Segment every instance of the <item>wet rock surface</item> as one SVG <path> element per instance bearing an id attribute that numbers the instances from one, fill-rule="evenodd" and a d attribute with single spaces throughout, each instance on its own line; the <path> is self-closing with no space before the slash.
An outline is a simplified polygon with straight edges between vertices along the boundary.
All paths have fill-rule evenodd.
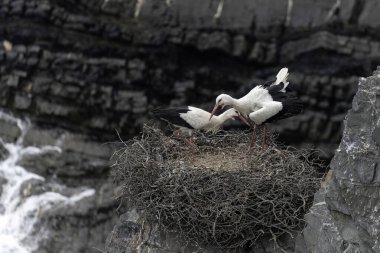
<path id="1" fill-rule="evenodd" d="M 9 154 L 8 150 L 4 147 L 4 143 L 0 142 L 0 161 L 1 161 L 7 158 Z"/>
<path id="2" fill-rule="evenodd" d="M 37 174 L 51 177 L 58 181 L 70 186 L 78 187 L 84 185 L 94 185 L 101 184 L 108 178 L 109 164 L 109 159 L 112 154 L 114 146 L 89 139 L 87 135 L 76 134 L 60 129 L 53 130 L 43 129 L 32 127 L 25 136 L 24 145 L 38 145 L 36 146 L 47 145 L 56 146 L 60 148 L 38 155 L 38 159 L 33 155 L 25 155 L 18 164 Z"/>
<path id="3" fill-rule="evenodd" d="M 307 226 L 299 239 L 298 252 L 380 252 L 379 238 L 380 220 L 379 206 L 380 180 L 378 171 L 380 163 L 380 146 L 377 141 L 379 137 L 377 129 L 380 118 L 380 68 L 373 75 L 360 81 L 358 91 L 354 98 L 352 108 L 348 113 L 344 122 L 345 127 L 341 143 L 331 163 L 331 177 L 315 198 L 315 202 L 306 218 Z"/>
<path id="4" fill-rule="evenodd" d="M 15 142 L 20 135 L 21 134 L 20 130 L 15 122 L 11 122 L 1 119 L 0 120 L 0 133 L 1 141 L 2 143 L 7 142 Z M 0 153 L 0 157 L 4 156 L 7 152 L 2 146 L 2 144 L 0 144 L 0 149 L 1 149 Z"/>
<path id="5" fill-rule="evenodd" d="M 112 147 L 92 139 L 86 135 L 73 133 L 61 128 L 49 129 L 43 128 L 33 125 L 26 131 L 25 136 L 19 139 L 21 132 L 16 123 L 10 120 L 4 120 L 4 125 L 9 126 L 9 130 L 1 134 L 2 142 L 0 142 L 0 156 L 3 161 L 9 156 L 3 143 L 13 143 L 18 139 L 23 141 L 19 144 L 27 148 L 32 152 L 27 152 L 22 156 L 17 165 L 21 166 L 30 172 L 37 174 L 35 178 L 28 179 L 21 184 L 19 194 L 21 203 L 27 202 L 29 198 L 47 193 L 54 195 L 59 199 L 58 204 L 52 207 L 46 206 L 39 211 L 39 219 L 34 229 L 42 228 L 46 233 L 35 252 L 97 252 L 104 249 L 104 243 L 116 221 L 114 215 L 114 210 L 117 206 L 114 200 L 115 188 L 108 179 L 109 165 L 109 159 L 112 153 Z M 0 176 L 0 195 L 2 191 L 2 186 L 6 184 L 6 179 Z M 87 196 L 81 197 L 82 192 L 90 191 Z M 0 205 L 0 214 L 5 208 Z"/>
<path id="6" fill-rule="evenodd" d="M 97 188 L 95 194 L 68 205 L 59 205 L 46 212 L 41 218 L 38 225 L 47 228 L 49 235 L 39 243 L 39 248 L 33 253 L 52 252 L 98 252 L 104 250 L 104 242 L 108 234 L 111 230 L 116 221 L 112 211 L 115 207 L 112 197 L 114 193 L 106 184 Z M 67 193 L 72 193 L 73 189 L 66 189 Z M 84 189 L 75 189 L 78 193 Z"/>
<path id="7" fill-rule="evenodd" d="M 7 181 L 4 177 L 0 176 L 0 195 L 2 194 L 3 188 L 3 184 L 4 186 L 7 182 Z M 1 214 L 2 212 L 1 210 L 4 208 L 2 207 L 1 206 L 3 205 L 0 205 L 0 212 Z"/>
<path id="8" fill-rule="evenodd" d="M 31 195 L 49 191 L 57 192 L 65 196 L 74 196 L 85 190 L 84 187 L 94 189 L 94 194 L 79 201 L 75 201 L 71 204 L 64 204 L 54 207 L 42 216 L 38 225 L 45 227 L 49 233 L 47 237 L 41 241 L 37 252 L 97 252 L 104 249 L 104 241 L 115 223 L 114 212 L 116 205 L 114 188 L 108 179 L 109 161 L 111 154 L 111 148 L 96 142 L 90 141 L 87 137 L 75 135 L 63 131 L 62 137 L 56 144 L 62 150 L 49 152 L 38 156 L 25 156 L 19 164 L 28 170 L 45 177 L 44 182 L 31 182 L 26 185 L 22 194 Z M 55 131 L 35 129 L 31 131 L 38 131 L 40 135 L 44 135 L 47 141 L 55 137 L 46 137 L 46 135 L 58 135 Z M 30 145 L 43 145 L 43 139 L 34 140 L 26 137 L 24 142 Z"/>
<path id="9" fill-rule="evenodd" d="M 8 152 L 5 148 L 2 142 L 0 142 L 0 161 L 1 161 L 5 160 L 8 156 Z M 3 185 L 6 184 L 7 180 L 2 176 L 4 175 L 0 175 L 0 196 L 1 196 L 3 189 Z M 3 212 L 4 208 L 0 203 L 0 215 Z"/>

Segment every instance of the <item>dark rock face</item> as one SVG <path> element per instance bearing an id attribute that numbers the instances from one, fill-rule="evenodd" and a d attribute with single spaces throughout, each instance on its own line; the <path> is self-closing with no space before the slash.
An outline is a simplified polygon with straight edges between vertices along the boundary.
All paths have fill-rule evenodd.
<path id="1" fill-rule="evenodd" d="M 60 208 L 57 220 L 53 214 L 45 219 L 57 232 L 56 237 L 44 243 L 40 251 L 61 248 L 68 252 L 90 252 L 96 250 L 86 244 L 101 245 L 107 233 L 114 203 L 110 200 L 112 189 L 105 180 L 108 175 L 107 161 L 110 154 L 101 143 L 116 139 L 114 128 L 118 130 L 123 138 L 128 138 L 139 132 L 143 123 L 150 117 L 148 111 L 157 106 L 196 105 L 210 110 L 218 93 L 225 92 L 237 97 L 241 96 L 256 84 L 271 79 L 281 67 L 288 66 L 291 72 L 290 81 L 299 89 L 298 93 L 307 106 L 303 114 L 275 124 L 273 128 L 281 133 L 282 139 L 295 145 L 310 144 L 326 152 L 326 157 L 331 157 L 341 137 L 342 122 L 356 91 L 358 76 L 367 76 L 380 61 L 379 21 L 377 17 L 380 6 L 375 0 L 324 1 L 298 0 L 289 1 L 267 0 L 220 1 L 214 0 L 177 1 L 137 0 L 0 0 L 0 106 L 21 115 L 28 115 L 37 127 L 30 130 L 25 139 L 26 143 L 38 145 L 54 144 L 65 132 L 67 138 L 62 139 L 64 151 L 60 154 L 43 155 L 38 160 L 26 156 L 21 165 L 49 179 L 63 182 L 73 188 L 88 185 L 110 197 L 95 196 L 84 215 Z M 5 141 L 15 141 L 21 132 L 14 125 L 0 121 L 0 136 Z M 370 160 L 373 171 L 360 175 L 361 183 L 377 179 L 376 168 Z M 380 122 L 371 132 L 374 142 L 379 143 Z M 76 231 L 82 231 L 74 244 L 68 243 Z M 45 129 L 58 126 L 57 131 Z"/>
<path id="2" fill-rule="evenodd" d="M 288 66 L 291 72 L 290 81 L 299 87 L 299 94 L 308 107 L 303 115 L 275 124 L 274 128 L 289 143 L 311 144 L 325 151 L 325 157 L 331 157 L 341 137 L 342 120 L 351 103 L 356 87 L 358 76 L 367 76 L 373 67 L 379 63 L 380 43 L 376 35 L 379 28 L 376 14 L 380 6 L 373 1 L 305 1 L 245 0 L 238 3 L 226 1 L 209 0 L 205 1 L 149 0 L 142 1 L 98 0 L 85 1 L 59 0 L 22 0 L 16 1 L 0 0 L 1 23 L 0 28 L 0 37 L 14 45 L 0 48 L 0 82 L 1 86 L 0 101 L 2 106 L 28 114 L 41 124 L 50 125 L 59 125 L 78 132 L 94 134 L 104 142 L 115 138 L 115 128 L 125 137 L 131 137 L 140 131 L 142 123 L 150 116 L 148 112 L 154 107 L 186 104 L 199 106 L 209 110 L 216 96 L 223 91 L 239 98 L 255 84 L 272 78 L 281 67 Z"/>
<path id="3" fill-rule="evenodd" d="M 0 144 L 0 161 L 1 161 L 7 158 L 9 154 L 8 150 L 5 149 L 7 148 L 5 148 L 3 143 L 1 141 Z"/>
<path id="4" fill-rule="evenodd" d="M 114 212 L 116 205 L 114 200 L 115 190 L 111 181 L 107 180 L 108 176 L 109 164 L 108 160 L 111 155 L 111 148 L 98 142 L 90 141 L 87 136 L 75 135 L 64 131 L 60 132 L 56 130 L 43 130 L 34 128 L 26 135 L 24 140 L 26 145 L 49 145 L 49 140 L 55 140 L 55 144 L 60 146 L 62 152 L 51 152 L 37 156 L 25 156 L 19 164 L 30 171 L 45 177 L 45 182 L 27 182 L 22 193 L 25 197 L 47 191 L 58 192 L 65 196 L 74 196 L 84 190 L 83 187 L 89 187 L 95 190 L 93 195 L 71 204 L 59 205 L 50 210 L 42 216 L 38 225 L 47 228 L 48 236 L 40 242 L 40 246 L 36 252 L 96 252 L 104 248 L 104 241 L 115 223 Z"/>
<path id="5" fill-rule="evenodd" d="M 15 142 L 20 135 L 21 134 L 20 130 L 17 126 L 17 123 L 13 122 L 5 121 L 7 120 L 0 119 L 0 135 L 1 139 L 0 143 L 1 147 L 0 156 L 1 158 L 5 158 L 7 156 L 7 152 L 5 148 L 3 147 L 2 143 L 7 142 Z"/>
<path id="6" fill-rule="evenodd" d="M 103 143 L 92 140 L 87 136 L 73 133 L 60 129 L 49 130 L 32 127 L 26 134 L 24 140 L 24 145 L 36 145 L 40 146 L 45 145 L 59 146 L 62 150 L 61 152 L 47 153 L 39 155 L 38 160 L 32 155 L 25 155 L 19 164 L 31 171 L 37 174 L 52 177 L 56 177 L 60 181 L 71 186 L 81 186 L 87 184 L 102 184 L 107 179 L 109 168 L 109 159 L 112 154 L 112 147 Z"/>
<path id="7" fill-rule="evenodd" d="M 298 252 L 380 252 L 379 236 L 380 222 L 379 204 L 380 178 L 378 171 L 380 164 L 380 151 L 378 126 L 380 121 L 380 71 L 378 70 L 370 77 L 360 80 L 358 91 L 353 100 L 353 105 L 344 122 L 345 127 L 341 143 L 331 163 L 332 176 L 320 191 L 315 198 L 315 202 L 307 218 L 308 225 L 299 239 Z"/>
<path id="8" fill-rule="evenodd" d="M 47 228 L 49 232 L 47 237 L 40 242 L 38 249 L 34 253 L 55 252 L 98 252 L 104 250 L 104 244 L 106 237 L 112 230 L 116 220 L 113 216 L 112 210 L 116 208 L 111 196 L 114 192 L 107 186 L 103 186 L 96 189 L 95 195 L 83 199 L 71 205 L 61 205 L 57 206 L 45 213 L 39 222 L 39 225 Z"/>

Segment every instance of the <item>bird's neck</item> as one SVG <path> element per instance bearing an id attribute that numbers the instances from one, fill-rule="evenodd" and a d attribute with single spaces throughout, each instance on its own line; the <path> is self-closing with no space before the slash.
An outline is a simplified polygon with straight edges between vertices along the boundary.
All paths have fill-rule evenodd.
<path id="1" fill-rule="evenodd" d="M 238 106 L 239 102 L 239 100 L 232 97 L 228 96 L 226 105 L 228 105 L 234 108 L 237 106 Z"/>
<path id="2" fill-rule="evenodd" d="M 246 101 L 242 99 L 233 99 L 233 103 L 230 105 L 234 108 L 240 112 L 243 116 L 248 116 L 245 114 L 249 113 L 247 111 Z"/>
<path id="3" fill-rule="evenodd" d="M 227 120 L 229 119 L 229 115 L 228 117 L 227 113 L 224 113 L 215 117 L 216 121 L 216 125 L 217 124 L 221 125 L 222 124 Z"/>
<path id="4" fill-rule="evenodd" d="M 211 119 L 209 126 L 210 130 L 215 131 L 217 131 L 221 126 L 224 122 L 230 118 L 227 114 L 228 113 L 224 113 L 222 114 L 217 116 L 213 116 Z"/>

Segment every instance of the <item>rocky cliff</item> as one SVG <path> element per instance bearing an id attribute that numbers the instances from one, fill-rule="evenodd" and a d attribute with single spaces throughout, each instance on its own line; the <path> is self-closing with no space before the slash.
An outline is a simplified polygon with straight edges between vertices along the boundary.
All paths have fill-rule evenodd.
<path id="1" fill-rule="evenodd" d="M 279 0 L 245 0 L 238 3 L 223 0 L 181 1 L 134 0 L 130 1 L 110 0 L 73 1 L 65 0 L 0 0 L 0 38 L 9 41 L 13 46 L 5 46 L 0 50 L 1 106 L 28 114 L 41 124 L 54 125 L 58 124 L 75 131 L 92 134 L 103 140 L 113 140 L 115 127 L 125 137 L 131 137 L 140 131 L 142 122 L 149 118 L 149 110 L 158 106 L 191 104 L 211 109 L 214 98 L 223 91 L 239 97 L 254 85 L 272 78 L 281 67 L 288 66 L 291 72 L 291 82 L 299 87 L 299 94 L 307 105 L 307 109 L 303 115 L 273 126 L 289 144 L 308 143 L 327 152 L 325 156 L 330 158 L 341 137 L 341 124 L 355 91 L 358 76 L 367 76 L 379 62 L 380 42 L 377 35 L 379 24 L 376 14 L 380 7 L 376 1 L 351 0 L 347 1 Z"/>
<path id="2" fill-rule="evenodd" d="M 376 0 L 321 1 L 307 0 L 243 0 L 238 2 L 223 0 L 162 1 L 154 0 L 0 0 L 0 107 L 31 118 L 34 128 L 25 140 L 31 145 L 42 145 L 52 143 L 64 133 L 70 137 L 59 157 L 44 156 L 41 160 L 25 159 L 25 166 L 48 178 L 64 182 L 73 187 L 88 185 L 96 189 L 95 200 L 86 212 L 59 216 L 53 224 L 57 231 L 68 231 L 65 236 L 57 236 L 45 245 L 45 249 L 64 246 L 67 252 L 89 252 L 95 250 L 85 242 L 93 240 L 97 248 L 110 231 L 115 203 L 110 201 L 112 191 L 108 182 L 108 158 L 111 152 L 103 143 L 117 139 L 114 129 L 118 129 L 124 139 L 139 133 L 143 122 L 149 119 L 149 110 L 157 106 L 193 104 L 210 110 L 216 95 L 223 91 L 236 96 L 242 95 L 255 84 L 271 79 L 281 67 L 288 66 L 291 72 L 290 81 L 297 86 L 299 94 L 307 106 L 304 114 L 273 126 L 289 144 L 310 144 L 325 151 L 325 158 L 331 157 L 341 137 L 342 122 L 357 88 L 358 76 L 368 76 L 373 68 L 380 63 L 379 12 L 380 6 Z M 11 140 L 19 135 L 17 127 L 0 121 L 2 137 Z M 88 231 L 97 226 L 96 236 Z M 71 223 L 66 223 L 64 217 L 69 219 Z M 69 229 L 64 224 L 71 224 Z"/>
<path id="3" fill-rule="evenodd" d="M 354 98 L 352 108 L 348 113 L 344 122 L 345 127 L 341 143 L 331 163 L 331 174 L 322 188 L 315 198 L 315 202 L 306 219 L 308 224 L 299 240 L 298 252 L 380 252 L 379 238 L 380 220 L 379 206 L 380 180 L 379 170 L 380 160 L 380 67 L 373 76 L 360 80 L 358 91 Z"/>

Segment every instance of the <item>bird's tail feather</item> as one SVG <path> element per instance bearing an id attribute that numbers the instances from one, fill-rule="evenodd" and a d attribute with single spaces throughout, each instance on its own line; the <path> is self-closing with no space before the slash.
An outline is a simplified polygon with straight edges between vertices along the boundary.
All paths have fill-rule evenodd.
<path id="1" fill-rule="evenodd" d="M 178 118 L 179 114 L 182 113 L 186 113 L 190 110 L 189 109 L 188 107 L 174 107 L 170 108 L 157 108 L 152 110 L 151 112 L 155 118 L 162 119 L 166 119 L 172 121 L 173 118 Z"/>
<path id="2" fill-rule="evenodd" d="M 280 84 L 282 82 L 286 83 L 287 82 L 287 78 L 289 74 L 288 72 L 288 68 L 282 68 L 278 73 L 276 77 L 276 81 L 275 84 Z"/>

